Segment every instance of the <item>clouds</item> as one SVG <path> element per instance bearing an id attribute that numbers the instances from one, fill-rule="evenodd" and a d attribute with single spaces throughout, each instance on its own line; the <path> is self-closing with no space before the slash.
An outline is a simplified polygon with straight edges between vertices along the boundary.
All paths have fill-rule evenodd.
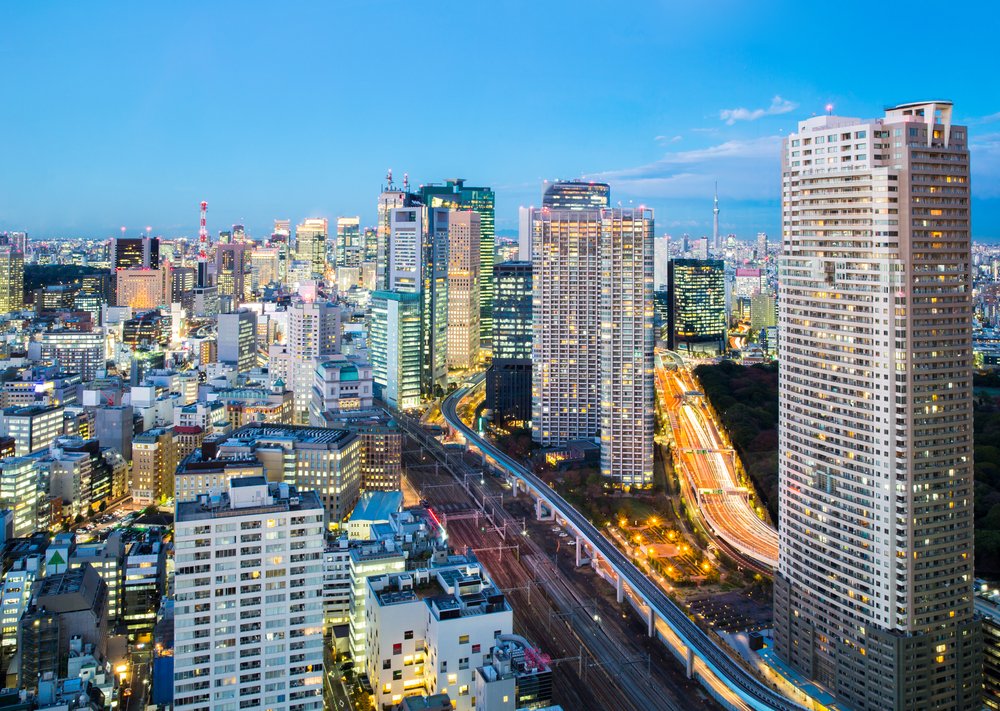
<path id="1" fill-rule="evenodd" d="M 1000 198 L 1000 133 L 990 133 L 972 137 L 969 145 L 970 155 L 970 167 L 972 175 L 972 193 L 974 198 Z"/>
<path id="2" fill-rule="evenodd" d="M 767 108 L 750 109 L 744 108 L 724 109 L 720 110 L 720 119 L 725 121 L 727 125 L 733 125 L 738 121 L 754 121 L 764 117 L 785 114 L 794 110 L 798 107 L 797 103 L 784 99 L 779 95 L 775 95 Z"/>
<path id="3" fill-rule="evenodd" d="M 711 194 L 713 183 L 718 180 L 725 195 L 740 199 L 767 200 L 778 196 L 780 188 L 780 156 L 781 136 L 774 135 L 748 139 L 733 139 L 698 149 L 668 152 L 658 160 L 637 166 L 588 174 L 587 178 L 611 183 L 614 192 L 640 199 L 673 198 L 681 199 L 702 198 Z"/>

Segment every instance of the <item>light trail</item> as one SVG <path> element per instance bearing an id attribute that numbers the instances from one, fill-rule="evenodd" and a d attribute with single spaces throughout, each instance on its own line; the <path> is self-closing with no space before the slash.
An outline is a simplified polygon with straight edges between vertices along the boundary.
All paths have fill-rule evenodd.
<path id="1" fill-rule="evenodd" d="M 736 468 L 736 455 L 724 439 L 701 399 L 694 396 L 699 389 L 694 377 L 685 368 L 669 372 L 658 363 L 656 370 L 657 391 L 662 412 L 666 414 L 673 435 L 675 464 L 685 478 L 700 513 L 717 536 L 738 551 L 772 568 L 776 568 L 778 561 L 778 532 L 758 516 L 749 498 L 749 491 L 740 483 Z"/>

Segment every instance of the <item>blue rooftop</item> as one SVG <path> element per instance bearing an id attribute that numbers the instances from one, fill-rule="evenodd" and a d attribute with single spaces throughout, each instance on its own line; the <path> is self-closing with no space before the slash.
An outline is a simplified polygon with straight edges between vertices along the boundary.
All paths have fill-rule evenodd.
<path id="1" fill-rule="evenodd" d="M 388 521 L 390 514 L 400 511 L 403 501 L 403 492 L 397 491 L 371 491 L 363 493 L 351 516 L 349 521 Z"/>

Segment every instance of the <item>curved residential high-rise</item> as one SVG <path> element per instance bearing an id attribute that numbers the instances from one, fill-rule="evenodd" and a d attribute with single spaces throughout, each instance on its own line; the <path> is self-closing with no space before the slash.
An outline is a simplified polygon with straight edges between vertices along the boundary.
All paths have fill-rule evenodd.
<path id="1" fill-rule="evenodd" d="M 783 230 L 780 269 L 780 565 L 775 581 L 775 651 L 794 668 L 824 684 L 855 711 L 978 708 L 981 691 L 981 640 L 973 614 L 973 461 L 969 159 L 967 129 L 951 125 L 952 103 L 938 100 L 890 107 L 882 119 L 864 120 L 826 115 L 806 119 L 783 143 Z"/>

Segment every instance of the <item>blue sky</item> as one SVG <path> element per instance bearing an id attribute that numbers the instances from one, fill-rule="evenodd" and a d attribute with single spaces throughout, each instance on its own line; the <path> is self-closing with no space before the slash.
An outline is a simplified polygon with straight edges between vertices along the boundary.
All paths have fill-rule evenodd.
<path id="1" fill-rule="evenodd" d="M 779 141 L 797 122 L 833 103 L 839 115 L 873 117 L 887 104 L 930 98 L 951 98 L 958 118 L 970 124 L 973 149 L 974 237 L 1000 239 L 1000 82 L 996 70 L 997 14 L 983 7 L 910 2 L 905 13 L 864 3 L 740 2 L 513 2 L 370 2 L 4 3 L 0 9 L 0 229 L 27 229 L 33 236 L 111 236 L 122 225 L 169 236 L 197 233 L 198 201 L 208 199 L 211 231 L 241 220 L 256 237 L 267 234 L 273 219 L 358 214 L 370 224 L 386 168 L 416 184 L 457 177 L 496 188 L 498 229 L 516 227 L 517 206 L 537 203 L 544 179 L 586 176 L 611 181 L 613 200 L 648 204 L 656 209 L 657 234 L 710 232 L 712 183 L 718 179 L 724 232 L 779 234 Z M 945 38 L 932 28 L 939 22 L 950 28 Z"/>

